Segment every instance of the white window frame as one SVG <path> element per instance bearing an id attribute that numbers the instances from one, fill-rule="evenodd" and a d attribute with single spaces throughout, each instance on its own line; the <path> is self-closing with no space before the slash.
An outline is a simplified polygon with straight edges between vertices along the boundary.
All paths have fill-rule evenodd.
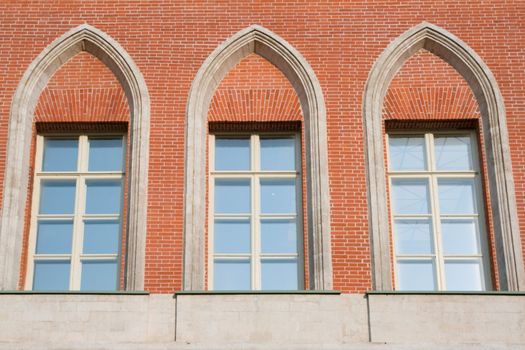
<path id="1" fill-rule="evenodd" d="M 251 290 L 261 290 L 261 260 L 273 259 L 278 260 L 297 259 L 297 272 L 298 290 L 304 289 L 304 239 L 303 228 L 304 222 L 303 217 L 301 144 L 299 135 L 294 133 L 280 133 L 258 132 L 245 134 L 233 133 L 218 133 L 209 135 L 209 163 L 208 228 L 208 281 L 207 286 L 208 290 L 213 290 L 214 280 L 214 258 L 223 258 L 228 260 L 249 258 L 251 269 Z M 214 254 L 214 222 L 215 218 L 235 219 L 244 218 L 250 220 L 251 232 L 251 252 L 244 254 Z M 251 214 L 214 214 L 214 207 L 215 179 L 250 179 L 251 189 Z M 282 214 L 260 214 L 260 179 L 295 179 L 296 207 L 296 215 Z M 260 218 L 275 219 L 296 219 L 297 235 L 297 253 L 261 253 Z M 244 171 L 215 171 L 215 137 L 242 138 L 250 138 L 250 170 Z M 267 138 L 293 138 L 295 142 L 295 159 L 296 169 L 289 171 L 261 171 L 260 166 L 260 136 Z"/>
<path id="2" fill-rule="evenodd" d="M 453 179 L 473 179 L 475 188 L 475 198 L 478 214 L 446 214 L 447 217 L 468 218 L 477 218 L 478 230 L 478 246 L 479 254 L 471 254 L 455 255 L 448 259 L 457 261 L 479 259 L 481 271 L 481 286 L 484 291 L 492 290 L 491 270 L 489 256 L 487 222 L 485 212 L 485 198 L 482 183 L 477 133 L 472 130 L 441 130 L 401 131 L 396 130 L 385 133 L 386 143 L 387 169 L 390 203 L 390 218 L 394 273 L 395 289 L 399 289 L 397 264 L 399 260 L 405 261 L 426 259 L 432 259 L 436 276 L 436 291 L 446 291 L 445 258 L 442 248 L 442 233 L 440 219 L 438 191 L 438 179 L 448 178 Z M 432 234 L 433 254 L 415 254 L 405 255 L 397 254 L 395 235 L 395 219 L 404 217 L 416 218 L 415 217 L 427 218 L 431 220 Z M 430 214 L 400 214 L 394 215 L 393 207 L 392 184 L 392 179 L 428 179 L 429 188 Z M 436 169 L 434 141 L 434 136 L 469 136 L 472 148 L 472 170 L 446 171 Z M 416 171 L 396 171 L 390 170 L 390 154 L 389 139 L 390 135 L 411 137 L 418 136 L 424 136 L 425 142 L 426 170 Z"/>
<path id="3" fill-rule="evenodd" d="M 31 215 L 28 248 L 28 259 L 25 283 L 25 290 L 33 290 L 34 268 L 35 261 L 70 261 L 69 291 L 79 291 L 81 286 L 82 261 L 117 261 L 117 273 L 116 290 L 120 290 L 122 242 L 124 192 L 125 188 L 126 136 L 121 133 L 101 134 L 38 134 L 36 141 L 35 168 L 31 208 Z M 42 218 L 53 220 L 73 219 L 72 245 L 71 254 L 36 254 L 38 220 Z M 120 214 L 85 214 L 86 191 L 86 182 L 92 180 L 121 180 L 122 188 Z M 119 220 L 119 232 L 118 249 L 116 254 L 83 254 L 84 219 L 97 220 Z M 39 214 L 41 186 L 42 180 L 74 180 L 76 185 L 74 213 L 65 215 Z M 45 138 L 54 139 L 78 139 L 77 171 L 60 172 L 42 171 Z M 89 145 L 89 139 L 95 139 L 118 138 L 122 138 L 123 156 L 122 162 L 123 166 L 122 171 L 88 171 Z"/>

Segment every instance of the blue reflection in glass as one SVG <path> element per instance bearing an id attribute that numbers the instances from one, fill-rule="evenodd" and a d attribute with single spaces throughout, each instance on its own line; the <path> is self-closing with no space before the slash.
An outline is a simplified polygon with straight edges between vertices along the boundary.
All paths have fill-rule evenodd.
<path id="1" fill-rule="evenodd" d="M 227 213 L 232 214 L 245 213 L 249 213 L 251 208 L 250 201 L 251 196 L 250 193 L 250 179 L 231 180 L 215 179 L 215 199 L 214 203 L 215 207 L 215 213 Z"/>
<path id="2" fill-rule="evenodd" d="M 295 220 L 261 220 L 261 249 L 263 253 L 297 253 L 297 230 Z"/>
<path id="3" fill-rule="evenodd" d="M 215 170 L 250 170 L 250 139 L 232 139 L 216 138 L 215 145 Z"/>
<path id="4" fill-rule="evenodd" d="M 102 291 L 112 291 L 117 290 L 117 261 L 82 261 L 82 269 L 81 290 Z"/>
<path id="5" fill-rule="evenodd" d="M 74 214 L 76 182 L 74 181 L 50 181 L 46 180 L 41 182 L 40 206 L 39 211 L 40 214 Z"/>
<path id="6" fill-rule="evenodd" d="M 425 140 L 423 136 L 411 137 L 407 137 L 389 136 L 389 163 L 390 169 L 395 171 L 418 170 L 422 170 L 426 169 L 426 163 Z"/>
<path id="7" fill-rule="evenodd" d="M 278 179 L 266 180 L 260 180 L 261 188 L 261 213 L 296 213 L 295 179 Z"/>
<path id="8" fill-rule="evenodd" d="M 86 212 L 88 214 L 119 214 L 121 206 L 121 180 L 90 180 L 86 182 L 87 189 Z"/>
<path id="9" fill-rule="evenodd" d="M 122 171 L 123 167 L 123 142 L 122 138 L 117 138 L 113 139 L 89 139 L 89 158 L 88 171 Z"/>
<path id="10" fill-rule="evenodd" d="M 69 290 L 70 262 L 68 261 L 35 261 L 34 268 L 33 290 L 38 291 L 60 291 Z"/>
<path id="11" fill-rule="evenodd" d="M 436 290 L 436 282 L 434 265 L 432 261 L 419 260 L 417 261 L 399 261 L 397 264 L 397 270 L 398 290 L 409 291 L 429 291 Z"/>
<path id="12" fill-rule="evenodd" d="M 407 219 L 405 220 L 396 220 L 394 226 L 396 253 L 399 254 L 433 254 L 432 233 L 431 221 L 427 219 L 414 220 Z"/>
<path id="13" fill-rule="evenodd" d="M 260 143 L 261 151 L 261 170 L 269 171 L 274 170 L 296 170 L 295 159 L 295 138 L 269 138 L 267 139 L 261 139 Z"/>
<path id="14" fill-rule="evenodd" d="M 475 219 L 464 219 L 460 220 L 456 219 L 450 220 L 442 220 L 442 238 L 444 254 L 478 254 L 479 252 L 478 242 L 477 223 Z"/>
<path id="15" fill-rule="evenodd" d="M 216 259 L 214 263 L 214 290 L 251 290 L 251 275 L 250 260 L 218 260 Z"/>
<path id="16" fill-rule="evenodd" d="M 42 169 L 44 171 L 77 171 L 78 144 L 78 140 L 74 139 L 46 139 L 44 141 L 44 149 Z"/>
<path id="17" fill-rule="evenodd" d="M 70 254 L 72 246 L 72 231 L 73 225 L 72 221 L 39 221 L 37 231 L 36 254 Z"/>
<path id="18" fill-rule="evenodd" d="M 481 267 L 479 261 L 446 261 L 445 264 L 446 288 L 451 291 L 482 291 L 483 289 L 481 275 Z"/>
<path id="19" fill-rule="evenodd" d="M 214 233 L 214 253 L 249 253 L 251 248 L 250 229 L 250 220 L 215 220 Z"/>
<path id="20" fill-rule="evenodd" d="M 298 290 L 298 277 L 297 260 L 275 260 L 262 260 L 261 265 L 262 271 L 262 290 Z"/>
<path id="21" fill-rule="evenodd" d="M 438 179 L 438 191 L 440 210 L 441 214 L 466 214 L 477 213 L 477 209 L 475 201 L 475 187 L 473 179 Z"/>
<path id="22" fill-rule="evenodd" d="M 85 221 L 84 228 L 83 251 L 84 254 L 117 254 L 118 252 L 120 232 L 120 223 L 117 221 L 95 220 L 97 221 Z"/>

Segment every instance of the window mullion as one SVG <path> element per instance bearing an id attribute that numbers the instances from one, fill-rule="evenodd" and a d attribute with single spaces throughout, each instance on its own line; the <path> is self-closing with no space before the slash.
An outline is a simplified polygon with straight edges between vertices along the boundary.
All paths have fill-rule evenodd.
<path id="1" fill-rule="evenodd" d="M 208 147 L 209 157 L 208 166 L 210 171 L 209 180 L 209 190 L 208 194 L 209 198 L 208 207 L 209 205 L 208 212 L 208 262 L 208 290 L 213 289 L 214 279 L 214 268 L 215 264 L 214 259 L 214 225 L 215 221 L 214 204 L 214 195 L 215 187 L 214 189 L 215 178 L 212 172 L 215 168 L 215 155 L 215 135 L 209 135 L 209 143 Z"/>
<path id="2" fill-rule="evenodd" d="M 81 284 L 81 276 L 82 264 L 80 260 L 80 257 L 82 250 L 83 239 L 82 234 L 84 225 L 83 218 L 83 214 L 85 210 L 85 194 L 86 188 L 84 175 L 76 175 L 76 193 L 75 212 L 73 226 L 73 240 L 71 256 L 71 267 L 70 286 L 71 290 L 80 290 Z M 78 166 L 77 170 L 81 173 L 86 171 L 87 165 L 87 136 L 83 135 L 79 137 L 78 160 Z"/>
<path id="3" fill-rule="evenodd" d="M 445 286 L 444 265 L 442 251 L 440 216 L 439 199 L 438 192 L 437 175 L 433 173 L 429 176 L 432 217 L 433 237 L 435 263 L 436 267 L 437 289 L 440 290 L 444 290 Z M 432 172 L 434 172 L 436 163 L 434 145 L 434 135 L 430 133 L 426 134 L 428 165 L 428 169 Z"/>
<path id="4" fill-rule="evenodd" d="M 252 175 L 252 201 L 251 206 L 252 210 L 251 239 L 252 239 L 251 246 L 252 252 L 251 256 L 252 276 L 252 288 L 255 290 L 261 290 L 261 272 L 260 249 L 260 229 L 259 219 L 260 207 L 260 182 L 259 177 L 255 172 L 260 170 L 260 140 L 258 134 L 251 135 L 252 153 L 252 157 L 251 170 L 254 171 Z"/>

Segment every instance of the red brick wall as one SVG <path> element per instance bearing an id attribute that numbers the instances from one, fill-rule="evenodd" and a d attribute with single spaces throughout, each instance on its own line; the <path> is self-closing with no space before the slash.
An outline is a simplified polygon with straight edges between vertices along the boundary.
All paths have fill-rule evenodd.
<path id="1" fill-rule="evenodd" d="M 171 292 L 182 288 L 183 230 L 184 133 L 186 104 L 191 83 L 204 60 L 219 44 L 238 31 L 254 23 L 264 26 L 285 39 L 299 51 L 311 65 L 320 82 L 326 102 L 327 113 L 334 277 L 334 288 L 347 292 L 362 292 L 371 288 L 370 246 L 368 228 L 362 110 L 363 89 L 374 61 L 392 40 L 411 27 L 425 20 L 440 26 L 456 35 L 473 48 L 488 65 L 499 84 L 505 101 L 522 238 L 525 242 L 525 148 L 521 146 L 525 129 L 525 62 L 523 55 L 525 4 L 520 0 L 455 1 L 419 0 L 404 2 L 385 0 L 371 2 L 363 0 L 340 2 L 311 0 L 279 1 L 148 1 L 118 2 L 100 0 L 87 2 L 70 1 L 20 1 L 8 0 L 0 3 L 0 121 L 0 183 L 3 179 L 9 112 L 14 92 L 24 72 L 34 58 L 53 40 L 71 28 L 86 22 L 109 34 L 125 48 L 144 75 L 151 97 L 151 120 L 146 289 L 152 292 Z M 390 113 L 407 114 L 390 108 Z"/>

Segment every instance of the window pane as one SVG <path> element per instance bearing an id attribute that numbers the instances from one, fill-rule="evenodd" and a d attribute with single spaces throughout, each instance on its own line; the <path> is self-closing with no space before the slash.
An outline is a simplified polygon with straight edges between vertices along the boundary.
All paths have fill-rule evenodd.
<path id="1" fill-rule="evenodd" d="M 261 220 L 261 251 L 264 253 L 297 253 L 297 229 L 295 220 Z"/>
<path id="2" fill-rule="evenodd" d="M 298 290 L 298 275 L 297 260 L 263 260 L 261 261 L 262 285 L 262 290 Z"/>
<path id="3" fill-rule="evenodd" d="M 390 170 L 396 171 L 417 170 L 426 170 L 426 162 L 425 139 L 423 136 L 411 137 L 403 137 L 389 136 L 389 162 Z"/>
<path id="4" fill-rule="evenodd" d="M 436 290 L 436 285 L 435 270 L 433 262 L 430 260 L 419 260 L 415 261 L 399 261 L 397 264 L 397 272 L 398 290 L 402 290 L 407 291 L 412 290 L 417 291 Z"/>
<path id="5" fill-rule="evenodd" d="M 115 138 L 113 139 L 89 139 L 89 160 L 88 171 L 123 171 L 123 142 L 122 138 Z"/>
<path id="6" fill-rule="evenodd" d="M 428 197 L 429 199 L 428 181 L 425 179 L 393 179 L 392 182 L 393 190 L 392 190 L 394 214 L 426 214 L 430 213 Z"/>
<path id="7" fill-rule="evenodd" d="M 280 179 L 278 180 L 260 180 L 261 190 L 261 213 L 296 213 L 295 179 Z"/>
<path id="8" fill-rule="evenodd" d="M 39 213 L 42 214 L 74 214 L 75 200 L 76 181 L 46 181 L 41 182 L 40 204 Z"/>
<path id="9" fill-rule="evenodd" d="M 215 207 L 215 213 L 227 213 L 232 214 L 245 213 L 249 213 L 251 209 L 251 203 L 250 205 L 251 198 L 250 179 L 232 180 L 215 179 L 215 199 L 214 203 Z"/>
<path id="10" fill-rule="evenodd" d="M 214 233 L 214 253 L 249 253 L 251 250 L 251 229 L 249 220 L 215 220 Z"/>
<path id="11" fill-rule="evenodd" d="M 445 261 L 446 289 L 452 291 L 480 291 L 484 289 L 482 286 L 481 271 L 480 261 Z"/>
<path id="12" fill-rule="evenodd" d="M 443 248 L 444 254 L 479 254 L 478 243 L 477 224 L 475 220 L 467 219 L 465 220 L 442 220 L 441 224 L 442 232 Z"/>
<path id="13" fill-rule="evenodd" d="M 214 290 L 251 290 L 251 271 L 250 262 L 248 259 L 244 260 L 217 260 L 216 258 L 214 265 Z"/>
<path id="14" fill-rule="evenodd" d="M 421 220 L 395 220 L 395 238 L 396 254 L 433 254 L 432 234 L 431 221 L 426 219 Z"/>
<path id="15" fill-rule="evenodd" d="M 472 214 L 477 213 L 475 201 L 475 188 L 473 179 L 440 179 L 438 182 L 438 194 L 441 214 Z"/>
<path id="16" fill-rule="evenodd" d="M 260 139 L 261 155 L 261 170 L 296 170 L 295 159 L 295 138 L 284 138 L 280 139 L 276 138 Z"/>
<path id="17" fill-rule="evenodd" d="M 216 138 L 215 143 L 215 170 L 250 170 L 250 139 L 232 139 Z"/>
<path id="18" fill-rule="evenodd" d="M 44 149 L 42 169 L 44 171 L 77 171 L 78 139 L 46 139 L 44 141 Z"/>
<path id="19" fill-rule="evenodd" d="M 84 254 L 118 254 L 120 231 L 120 223 L 117 221 L 95 220 L 97 221 L 84 221 L 84 228 L 83 251 Z"/>
<path id="20" fill-rule="evenodd" d="M 82 269 L 81 290 L 102 291 L 113 291 L 117 290 L 117 261 L 82 261 Z"/>
<path id="21" fill-rule="evenodd" d="M 473 161 L 471 138 L 467 136 L 457 137 L 453 137 L 435 136 L 435 148 L 436 166 L 437 170 L 473 170 Z"/>
<path id="22" fill-rule="evenodd" d="M 35 261 L 34 268 L 33 290 L 40 291 L 58 291 L 69 290 L 70 266 L 70 261 Z"/>
<path id="23" fill-rule="evenodd" d="M 119 214 L 121 205 L 121 180 L 90 180 L 86 182 L 87 191 L 86 208 L 86 214 Z"/>
<path id="24" fill-rule="evenodd" d="M 39 221 L 37 231 L 36 254 L 70 254 L 72 246 L 72 233 L 73 225 L 72 221 Z"/>

